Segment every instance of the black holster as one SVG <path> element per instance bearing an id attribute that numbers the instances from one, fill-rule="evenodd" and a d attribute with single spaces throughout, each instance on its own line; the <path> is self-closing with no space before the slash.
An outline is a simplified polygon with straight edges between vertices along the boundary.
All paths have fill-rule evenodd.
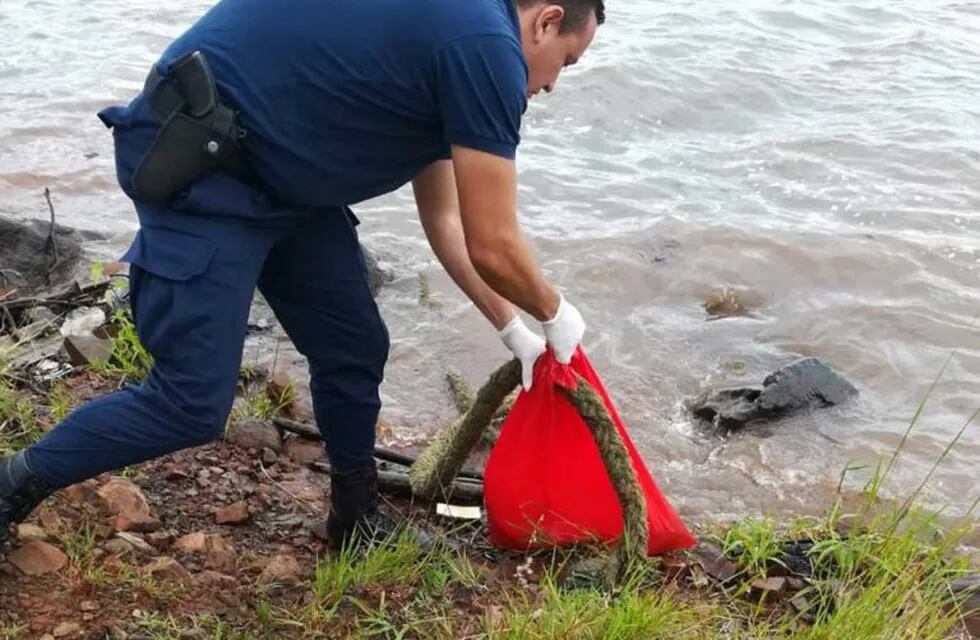
<path id="1" fill-rule="evenodd" d="M 243 157 L 242 143 L 246 133 L 239 123 L 238 113 L 221 101 L 207 60 L 199 50 L 178 58 L 163 75 L 154 66 L 147 77 L 144 87 L 144 95 L 156 120 L 160 123 L 159 131 L 135 170 L 132 180 L 135 199 L 164 204 L 180 191 L 215 170 L 223 170 L 247 181 L 252 177 Z"/>

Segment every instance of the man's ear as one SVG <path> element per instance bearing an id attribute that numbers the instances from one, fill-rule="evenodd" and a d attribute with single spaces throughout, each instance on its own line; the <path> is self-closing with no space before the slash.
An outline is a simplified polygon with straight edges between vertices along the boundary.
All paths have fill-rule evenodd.
<path id="1" fill-rule="evenodd" d="M 535 21 L 535 32 L 536 40 L 540 40 L 547 32 L 550 35 L 557 35 L 565 15 L 565 10 L 561 5 L 545 5 L 540 11 Z"/>

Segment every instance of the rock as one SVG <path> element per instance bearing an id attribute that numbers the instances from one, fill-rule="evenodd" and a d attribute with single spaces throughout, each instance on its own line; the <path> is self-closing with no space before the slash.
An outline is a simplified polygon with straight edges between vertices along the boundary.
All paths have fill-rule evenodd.
<path id="1" fill-rule="evenodd" d="M 780 562 L 791 572 L 797 575 L 807 578 L 812 578 L 814 574 L 814 570 L 810 553 L 813 546 L 813 542 L 809 540 L 801 540 L 785 543 L 780 558 Z"/>
<path id="2" fill-rule="evenodd" d="M 166 470 L 165 479 L 169 481 L 174 482 L 189 479 L 190 475 L 186 471 L 184 467 L 175 463 L 168 463 L 165 467 Z"/>
<path id="3" fill-rule="evenodd" d="M 691 408 L 694 415 L 726 431 L 738 429 L 751 422 L 772 419 L 788 415 L 805 409 L 838 405 L 859 392 L 854 386 L 819 358 L 806 358 L 792 363 L 767 376 L 760 387 L 722 389 L 704 395 L 693 402 Z"/>
<path id="4" fill-rule="evenodd" d="M 300 580 L 301 574 L 301 568 L 298 562 L 293 556 L 287 555 L 276 555 L 269 560 L 259 577 L 259 582 L 263 584 L 279 583 L 280 584 L 294 584 Z"/>
<path id="5" fill-rule="evenodd" d="M 83 255 L 81 243 L 84 238 L 75 230 L 55 224 L 54 238 L 58 251 L 58 261 L 55 265 L 54 254 L 48 242 L 50 223 L 46 220 L 17 220 L 0 216 L 0 265 L 3 269 L 0 286 L 25 286 L 31 288 L 44 286 L 51 282 L 66 281 L 80 266 L 80 260 Z"/>
<path id="6" fill-rule="evenodd" d="M 118 538 L 113 538 L 113 539 L 106 541 L 102 546 L 104 550 L 113 556 L 120 557 L 124 556 L 132 552 L 134 549 L 133 545 L 122 539 Z"/>
<path id="7" fill-rule="evenodd" d="M 195 532 L 179 538 L 174 544 L 174 548 L 187 555 L 202 555 L 206 567 L 220 571 L 232 572 L 236 571 L 238 559 L 233 543 L 227 538 L 219 534 L 206 534 L 202 532 Z"/>
<path id="8" fill-rule="evenodd" d="M 952 582 L 951 589 L 954 594 L 959 605 L 959 609 L 963 614 L 963 623 L 968 633 L 974 638 L 980 638 L 980 576 L 972 575 L 960 578 Z"/>
<path id="9" fill-rule="evenodd" d="M 62 622 L 52 631 L 54 638 L 61 638 L 70 636 L 79 633 L 82 629 L 81 625 L 75 622 Z"/>
<path id="10" fill-rule="evenodd" d="M 165 549 L 173 542 L 174 537 L 173 533 L 166 531 L 158 531 L 147 534 L 145 537 L 146 541 L 156 549 L 160 550 Z"/>
<path id="11" fill-rule="evenodd" d="M 177 539 L 174 544 L 174 548 L 186 553 L 195 553 L 203 551 L 207 548 L 208 535 L 202 532 L 197 532 L 185 535 Z"/>
<path id="12" fill-rule="evenodd" d="M 279 453 L 282 449 L 282 439 L 278 429 L 264 422 L 252 420 L 250 421 L 230 423 L 225 438 L 231 443 L 243 448 L 259 450 L 267 448 Z"/>
<path id="13" fill-rule="evenodd" d="M 194 576 L 195 581 L 198 586 L 212 587 L 216 587 L 221 589 L 230 590 L 237 588 L 239 584 L 238 580 L 231 576 L 226 574 L 211 570 L 206 570 Z"/>
<path id="14" fill-rule="evenodd" d="M 787 581 L 785 577 L 768 577 L 754 580 L 750 584 L 752 594 L 759 600 L 763 599 L 770 600 L 777 598 L 786 590 Z"/>
<path id="15" fill-rule="evenodd" d="M 390 280 L 391 276 L 380 268 L 377 261 L 372 252 L 362 244 L 361 249 L 368 275 L 369 288 L 373 297 L 376 297 L 386 282 Z"/>
<path id="16" fill-rule="evenodd" d="M 76 336 L 89 336 L 96 329 L 106 322 L 105 312 L 101 308 L 95 307 L 80 307 L 69 312 L 66 317 L 60 329 L 61 335 L 65 337 Z"/>
<path id="17" fill-rule="evenodd" d="M 278 461 L 278 454 L 270 448 L 266 447 L 262 449 L 261 456 L 261 460 L 263 464 L 268 466 L 274 464 Z"/>
<path id="18" fill-rule="evenodd" d="M 105 501 L 109 512 L 113 515 L 125 515 L 136 519 L 140 516 L 150 516 L 150 508 L 141 490 L 132 482 L 124 478 L 112 477 L 110 481 L 98 489 L 98 493 Z"/>
<path id="19" fill-rule="evenodd" d="M 147 543 L 143 537 L 135 533 L 123 531 L 121 531 L 116 534 L 118 539 L 120 539 L 126 542 L 139 551 L 146 554 L 154 554 L 154 548 Z"/>
<path id="20" fill-rule="evenodd" d="M 99 361 L 103 362 L 108 361 L 111 355 L 113 346 L 111 341 L 91 335 L 69 335 L 65 339 L 62 347 L 69 362 L 74 366 L 88 366 Z"/>
<path id="21" fill-rule="evenodd" d="M 42 527 L 32 524 L 22 523 L 17 526 L 17 535 L 21 542 L 40 541 L 48 540 L 48 534 Z"/>
<path id="22" fill-rule="evenodd" d="M 70 500 L 78 504 L 86 504 L 94 507 L 100 510 L 108 511 L 108 505 L 106 501 L 99 492 L 97 483 L 93 480 L 86 480 L 86 481 L 72 485 L 63 490 L 62 494 Z"/>
<path id="23" fill-rule="evenodd" d="M 34 576 L 43 575 L 64 568 L 68 562 L 68 557 L 57 548 L 45 542 L 39 541 L 34 541 L 28 543 L 8 554 L 7 560 L 20 571 L 27 576 Z"/>
<path id="24" fill-rule="evenodd" d="M 292 497 L 311 504 L 321 504 L 326 500 L 327 494 L 326 490 L 317 484 L 312 476 L 312 473 L 305 469 L 300 472 L 283 479 L 279 484 L 280 488 Z"/>
<path id="25" fill-rule="evenodd" d="M 150 532 L 158 530 L 162 527 L 162 523 L 154 517 L 141 514 L 119 514 L 112 519 L 112 528 L 116 531 L 130 531 L 144 533 Z"/>
<path id="26" fill-rule="evenodd" d="M 239 501 L 220 509 L 215 512 L 215 519 L 217 524 L 240 524 L 246 522 L 250 517 L 250 513 L 247 504 L 243 501 Z"/>
<path id="27" fill-rule="evenodd" d="M 101 608 L 99 604 L 93 601 L 85 600 L 80 603 L 79 607 L 81 611 L 87 612 L 96 611 Z"/>
<path id="28" fill-rule="evenodd" d="M 177 561 L 170 557 L 160 557 L 143 568 L 143 572 L 147 575 L 156 578 L 172 582 L 178 583 L 186 587 L 192 586 L 193 580 L 191 574 Z"/>
<path id="29" fill-rule="evenodd" d="M 302 438 L 290 438 L 285 443 L 284 447 L 286 455 L 295 462 L 300 465 L 305 466 L 313 462 L 325 461 L 326 456 L 324 447 L 322 443 Z"/>
<path id="30" fill-rule="evenodd" d="M 738 568 L 736 564 L 723 555 L 720 549 L 711 543 L 702 542 L 694 551 L 699 560 L 699 564 L 710 577 L 720 583 L 725 583 L 729 581 L 738 574 Z"/>

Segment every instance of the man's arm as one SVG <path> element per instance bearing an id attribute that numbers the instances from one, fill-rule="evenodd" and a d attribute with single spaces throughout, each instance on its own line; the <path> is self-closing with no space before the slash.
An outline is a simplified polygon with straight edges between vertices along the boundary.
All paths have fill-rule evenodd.
<path id="1" fill-rule="evenodd" d="M 431 165 L 413 180 L 413 188 L 421 222 L 428 240 L 434 252 L 449 275 L 498 331 L 502 329 L 515 317 L 515 311 L 509 302 L 491 289 L 476 270 L 467 251 L 460 215 L 456 184 L 452 162 L 444 159 Z"/>
<path id="2" fill-rule="evenodd" d="M 520 230 L 516 212 L 516 169 L 514 161 L 488 153 L 455 145 L 452 148 L 452 162 L 458 195 L 460 216 L 467 254 L 477 273 L 496 292 L 542 322 L 555 318 L 559 308 L 560 298 L 558 293 L 543 277 L 526 240 Z"/>

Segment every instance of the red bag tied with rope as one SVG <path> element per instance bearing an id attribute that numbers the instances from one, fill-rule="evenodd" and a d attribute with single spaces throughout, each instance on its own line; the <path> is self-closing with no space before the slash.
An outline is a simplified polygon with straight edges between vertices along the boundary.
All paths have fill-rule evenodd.
<path id="1" fill-rule="evenodd" d="M 486 465 L 484 491 L 491 543 L 500 547 L 521 550 L 596 541 L 615 543 L 622 535 L 624 526 L 622 510 L 591 431 L 570 401 L 561 394 L 556 385 L 574 389 L 577 385 L 576 372 L 591 385 L 602 399 L 626 447 L 646 502 L 649 533 L 648 554 L 653 555 L 694 546 L 696 542 L 647 470 L 600 381 L 583 351 L 578 349 L 569 366 L 559 364 L 549 349 L 537 362 L 531 391 L 520 394 L 504 424 Z"/>

